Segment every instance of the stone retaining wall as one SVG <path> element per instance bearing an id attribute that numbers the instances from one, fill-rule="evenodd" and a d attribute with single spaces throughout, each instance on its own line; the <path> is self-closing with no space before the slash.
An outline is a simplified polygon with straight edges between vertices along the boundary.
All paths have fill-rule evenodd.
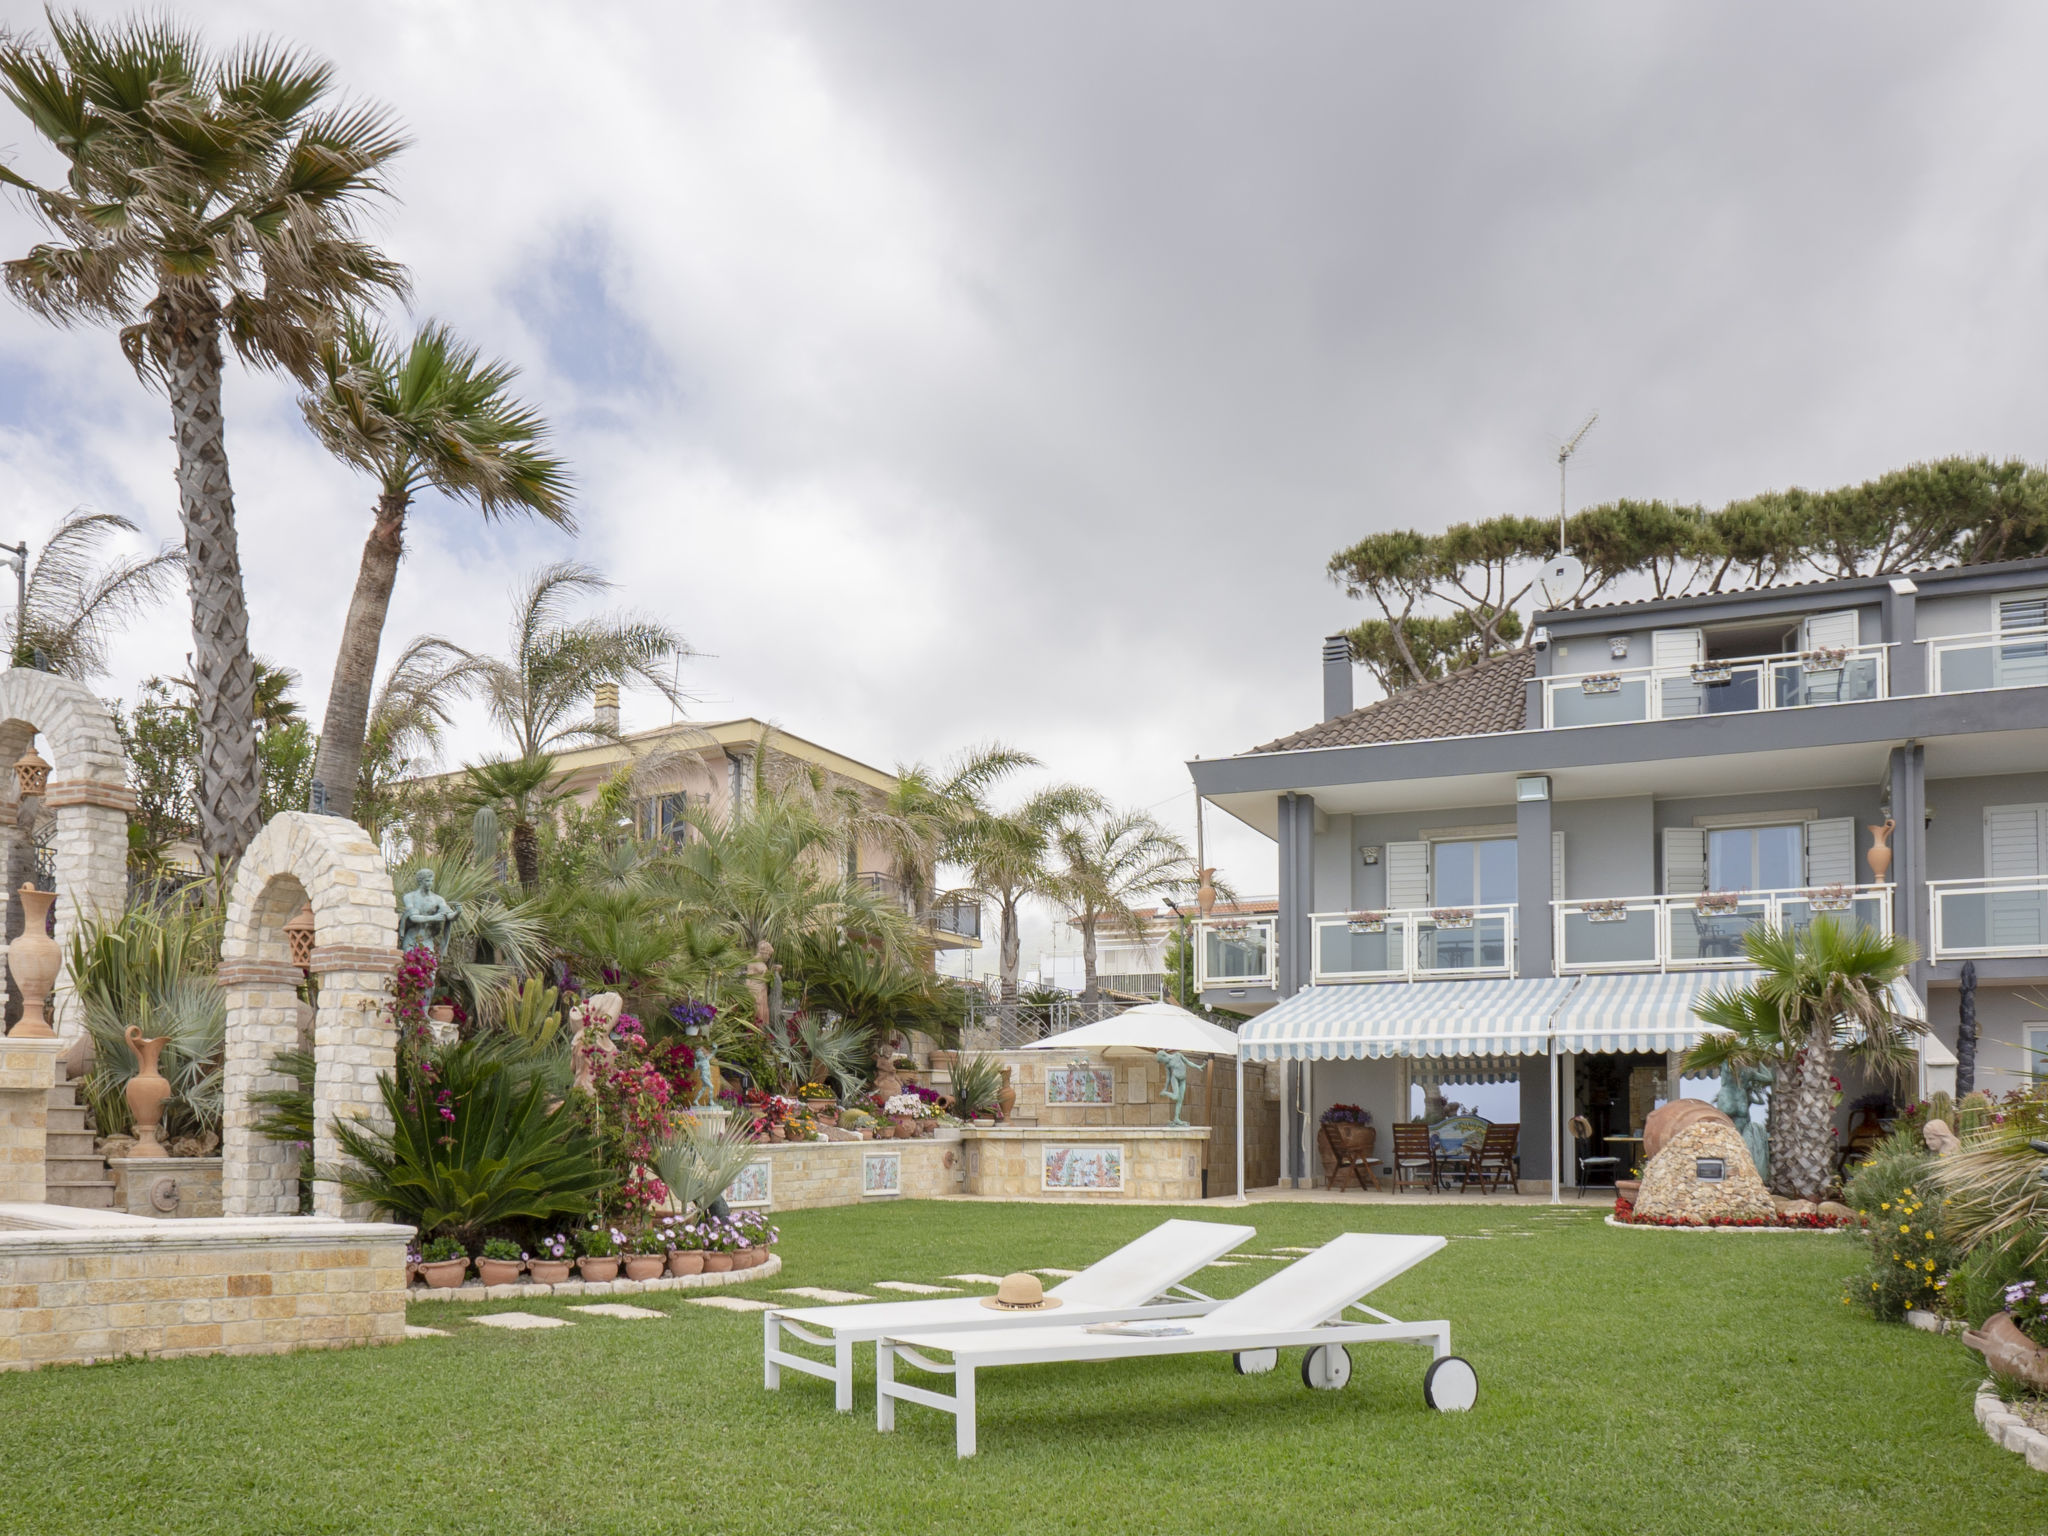
<path id="1" fill-rule="evenodd" d="M 49 1090 L 54 1086 L 57 1058 L 64 1045 L 59 1041 L 0 1037 L 0 1202 L 42 1202 L 46 1195 L 46 1139 Z"/>
<path id="2" fill-rule="evenodd" d="M 217 1218 L 222 1216 L 222 1157 L 109 1158 L 115 1184 L 114 1208 L 132 1215 L 153 1218 Z"/>
<path id="3" fill-rule="evenodd" d="M 1062 1127 L 1040 1125 L 966 1128 L 966 1192 L 971 1195 L 1040 1200 L 1196 1200 L 1202 1198 L 1201 1174 L 1210 1133 L 1206 1127 L 1192 1126 L 1174 1128 L 1150 1126 Z M 1078 1159 L 1096 1175 L 1115 1169 L 1115 1183 L 1081 1187 L 1051 1187 L 1054 1166 L 1064 1166 L 1063 1159 Z"/>
<path id="4" fill-rule="evenodd" d="M 404 1336 L 406 1226 L 312 1218 L 146 1221 L 128 1215 L 26 1204 L 0 1205 L 0 1370 L 30 1369 L 53 1363 L 88 1363 L 122 1357 L 268 1353 L 394 1341 Z"/>
<path id="5" fill-rule="evenodd" d="M 965 1165 L 960 1130 L 948 1127 L 932 1138 L 837 1142 L 762 1143 L 756 1161 L 767 1165 L 768 1200 L 749 1200 L 746 1180 L 727 1196 L 736 1207 L 778 1211 L 857 1204 L 871 1199 L 930 1198 L 963 1193 Z M 877 1169 L 877 1187 L 870 1189 L 868 1158 L 876 1157 L 884 1166 Z M 894 1188 L 881 1177 L 894 1163 Z"/>

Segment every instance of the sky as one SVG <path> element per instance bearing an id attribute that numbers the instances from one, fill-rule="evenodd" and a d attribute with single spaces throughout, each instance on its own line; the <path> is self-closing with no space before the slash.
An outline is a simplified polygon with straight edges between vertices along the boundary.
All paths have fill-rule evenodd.
<path id="1" fill-rule="evenodd" d="M 387 104 L 414 135 L 373 228 L 416 281 L 407 327 L 432 316 L 515 365 L 577 475 L 580 538 L 428 499 L 414 511 L 386 649 L 426 631 L 498 647 L 510 588 L 544 561 L 580 557 L 614 577 L 617 603 L 673 622 L 700 653 L 681 668 L 697 719 L 754 715 L 884 768 L 998 738 L 1193 835 L 1187 758 L 1237 752 L 1318 717 L 1320 638 L 1365 616 L 1324 574 L 1329 554 L 1373 530 L 1556 509 L 1556 444 L 1599 410 L 1571 473 L 1573 507 L 1628 495 L 1715 504 L 1775 487 L 1835 485 L 1952 452 L 2044 458 L 2048 123 L 2037 102 L 2048 10 L 2036 5 L 1359 3 L 731 3 L 598 6 L 356 3 L 345 7 L 191 2 L 175 9 L 219 45 L 267 32 L 332 59 L 345 92 Z M 0 301 L 0 540 L 31 540 L 74 505 L 125 513 L 159 541 L 179 538 L 167 406 L 131 376 L 107 330 L 57 331 Z M 227 383 L 228 439 L 256 649 L 296 670 L 318 718 L 373 491 L 312 443 L 284 381 L 235 368 Z M 190 620 L 173 602 L 120 638 L 107 695 L 183 666 Z M 1274 888 L 1273 845 L 1212 811 L 1210 856 L 1245 894 Z M 51 175 L 55 158 L 1 105 L 0 155 L 24 174 Z M 480 718 L 464 718 L 451 763 L 499 749 Z M 26 250 L 36 222 L 8 204 L 0 251 Z M 666 723 L 667 704 L 629 695 L 627 729 Z M 39 10 L 0 0 L 6 26 L 37 29 Z"/>

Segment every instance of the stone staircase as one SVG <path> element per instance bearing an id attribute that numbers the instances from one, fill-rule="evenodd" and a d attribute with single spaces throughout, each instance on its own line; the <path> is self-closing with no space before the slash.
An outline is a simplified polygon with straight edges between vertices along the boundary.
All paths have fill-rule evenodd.
<path id="1" fill-rule="evenodd" d="M 76 1086 L 66 1081 L 49 1089 L 46 1141 L 46 1201 L 53 1205 L 112 1210 L 115 1188 L 112 1172 L 94 1150 L 94 1134 L 87 1124 L 87 1108 L 78 1102 Z"/>

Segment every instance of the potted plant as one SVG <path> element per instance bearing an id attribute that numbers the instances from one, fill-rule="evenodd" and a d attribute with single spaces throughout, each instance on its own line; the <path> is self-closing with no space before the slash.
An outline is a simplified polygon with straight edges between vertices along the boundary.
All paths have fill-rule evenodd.
<path id="1" fill-rule="evenodd" d="M 487 1286 L 516 1283 L 524 1264 L 525 1256 L 518 1246 L 506 1238 L 498 1237 L 487 1240 L 483 1245 L 477 1258 L 476 1264 L 479 1280 Z"/>
<path id="2" fill-rule="evenodd" d="M 668 1268 L 670 1276 L 685 1277 L 702 1274 L 706 1268 L 702 1234 L 696 1223 L 682 1221 L 678 1218 L 670 1218 L 668 1226 L 669 1253 Z"/>
<path id="3" fill-rule="evenodd" d="M 533 1282 L 552 1285 L 566 1283 L 570 1277 L 573 1245 L 568 1235 L 557 1232 L 541 1239 L 538 1245 L 543 1251 L 540 1256 L 530 1258 L 528 1268 L 530 1278 Z"/>
<path id="4" fill-rule="evenodd" d="M 421 1254 L 419 1242 L 416 1238 L 407 1244 L 406 1255 L 406 1275 L 405 1284 L 409 1288 L 414 1284 L 418 1276 Z"/>
<path id="5" fill-rule="evenodd" d="M 751 1211 L 742 1213 L 733 1219 L 733 1224 L 740 1234 L 744 1245 L 739 1252 L 745 1257 L 745 1263 L 736 1263 L 735 1268 L 756 1267 L 765 1264 L 770 1256 L 770 1249 L 779 1237 L 779 1230 L 771 1225 L 765 1212 Z"/>
<path id="6" fill-rule="evenodd" d="M 665 1235 L 658 1227 L 650 1225 L 634 1239 L 624 1261 L 626 1277 L 637 1282 L 659 1277 L 667 1266 L 667 1243 Z"/>
<path id="7" fill-rule="evenodd" d="M 617 1277 L 621 1263 L 620 1252 L 624 1242 L 623 1235 L 603 1225 L 594 1225 L 578 1234 L 577 1244 L 580 1254 L 578 1268 L 582 1279 L 587 1282 L 609 1282 Z"/>
<path id="8" fill-rule="evenodd" d="M 442 1236 L 429 1241 L 422 1250 L 419 1271 L 427 1286 L 437 1289 L 455 1288 L 462 1284 L 468 1269 L 468 1257 L 461 1243 L 452 1236 Z"/>
<path id="9" fill-rule="evenodd" d="M 734 1255 L 736 1244 L 736 1233 L 729 1220 L 712 1217 L 706 1218 L 702 1225 L 705 1273 L 726 1273 L 735 1268 Z"/>
<path id="10" fill-rule="evenodd" d="M 1376 1130 L 1369 1112 L 1354 1104 L 1332 1104 L 1321 1115 L 1321 1124 L 1331 1128 L 1339 1144 L 1347 1151 L 1367 1160 L 1373 1156 L 1376 1144 Z M 1323 1160 L 1326 1183 L 1335 1177 L 1336 1156 L 1326 1144 L 1319 1148 Z"/>
<path id="11" fill-rule="evenodd" d="M 917 1122 L 925 1113 L 924 1100 L 907 1090 L 892 1096 L 883 1104 L 883 1112 L 890 1122 L 894 1137 L 906 1139 L 915 1135 Z"/>

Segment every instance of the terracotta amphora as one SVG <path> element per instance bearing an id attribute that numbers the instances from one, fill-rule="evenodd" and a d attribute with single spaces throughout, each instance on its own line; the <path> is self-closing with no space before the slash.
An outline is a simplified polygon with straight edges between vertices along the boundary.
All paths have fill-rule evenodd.
<path id="1" fill-rule="evenodd" d="M 1888 839 L 1895 829 L 1895 820 L 1888 819 L 1881 824 L 1871 825 L 1869 829 L 1873 838 L 1873 845 L 1866 856 L 1874 883 L 1885 883 L 1893 861 L 1893 852 L 1888 845 Z"/>
<path id="2" fill-rule="evenodd" d="M 48 933 L 49 913 L 56 896 L 25 883 L 19 891 L 24 913 L 24 932 L 7 945 L 8 971 L 23 994 L 23 1014 L 9 1035 L 25 1038 L 55 1038 L 43 1009 L 61 965 L 61 950 Z"/>
<path id="3" fill-rule="evenodd" d="M 145 1038 L 138 1026 L 129 1025 L 125 1038 L 138 1059 L 138 1071 L 126 1084 L 125 1095 L 131 1114 L 136 1142 L 128 1155 L 132 1157 L 161 1158 L 170 1155 L 158 1139 L 157 1133 L 162 1121 L 162 1106 L 173 1090 L 170 1084 L 158 1071 L 159 1055 L 169 1036 Z"/>

